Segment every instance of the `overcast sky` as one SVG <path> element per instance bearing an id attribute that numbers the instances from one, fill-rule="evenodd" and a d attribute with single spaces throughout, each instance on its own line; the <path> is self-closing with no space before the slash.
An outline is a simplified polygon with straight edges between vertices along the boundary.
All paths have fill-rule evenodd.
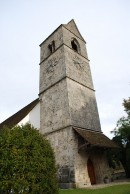
<path id="1" fill-rule="evenodd" d="M 39 71 L 40 51 L 39 44 L 57 28 L 61 24 L 67 23 L 72 19 L 74 19 L 82 35 L 86 41 L 88 53 L 96 95 L 102 130 L 105 134 L 111 137 L 110 132 L 116 125 L 117 120 L 124 115 L 122 104 L 123 99 L 130 97 L 130 0 L 48 0 L 0 0 L 0 122 L 1 122 L 19 110 L 38 97 L 39 89 Z"/>

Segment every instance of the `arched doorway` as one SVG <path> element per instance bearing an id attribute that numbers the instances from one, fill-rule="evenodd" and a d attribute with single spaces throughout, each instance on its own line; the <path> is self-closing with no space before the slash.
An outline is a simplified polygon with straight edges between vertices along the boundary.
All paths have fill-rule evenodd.
<path id="1" fill-rule="evenodd" d="M 91 183 L 92 184 L 96 184 L 96 180 L 95 175 L 94 167 L 92 162 L 91 159 L 88 159 L 87 164 L 88 173 Z"/>

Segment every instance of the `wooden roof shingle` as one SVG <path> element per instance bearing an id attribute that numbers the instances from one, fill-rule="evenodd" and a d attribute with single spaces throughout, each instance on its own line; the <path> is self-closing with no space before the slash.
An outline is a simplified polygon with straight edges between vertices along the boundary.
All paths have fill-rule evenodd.
<path id="1" fill-rule="evenodd" d="M 119 148 L 115 143 L 106 136 L 103 133 L 89 130 L 82 129 L 78 128 L 74 128 L 75 131 L 90 144 L 94 146 L 100 147 L 111 148 Z"/>

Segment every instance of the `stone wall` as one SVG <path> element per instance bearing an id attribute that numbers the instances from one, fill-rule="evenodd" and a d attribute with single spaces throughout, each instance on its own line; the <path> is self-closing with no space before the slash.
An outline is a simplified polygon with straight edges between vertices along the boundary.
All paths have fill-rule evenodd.
<path id="1" fill-rule="evenodd" d="M 91 186 L 90 178 L 89 177 L 87 167 L 87 163 L 88 159 L 91 159 L 93 163 L 95 172 L 96 180 L 96 184 L 103 183 L 104 178 L 108 172 L 109 167 L 108 164 L 106 156 L 106 152 L 102 149 L 98 148 L 89 149 L 82 150 L 78 153 L 78 137 L 74 130 L 73 131 L 72 127 L 67 127 L 62 130 L 56 131 L 49 134 L 47 136 L 54 150 L 58 172 L 58 177 L 61 189 L 62 188 L 71 188 L 69 187 L 85 188 Z"/>
<path id="2" fill-rule="evenodd" d="M 60 187 L 64 188 L 75 187 L 87 187 L 91 185 L 87 169 L 87 161 L 89 157 L 92 160 L 94 165 L 97 183 L 102 182 L 106 167 L 106 158 L 104 154 L 96 152 L 92 149 L 90 153 L 87 149 L 79 153 L 78 150 L 78 135 L 74 131 L 72 127 L 75 126 L 82 128 L 101 131 L 95 95 L 93 87 L 92 78 L 85 43 L 77 29 L 73 21 L 69 23 L 69 29 L 66 29 L 67 26 L 62 25 L 55 31 L 41 44 L 40 65 L 40 113 L 40 129 L 41 133 L 45 134 L 51 143 L 55 153 L 57 168 L 58 166 L 58 175 Z M 79 47 L 78 52 L 72 48 L 72 41 L 75 37 Z M 53 52 L 50 51 L 48 45 L 52 44 L 54 40 L 54 47 Z"/>
<path id="3" fill-rule="evenodd" d="M 80 54 L 84 57 L 88 59 L 88 57 L 86 47 L 85 42 L 79 38 L 73 33 L 72 33 L 68 30 L 66 28 L 62 27 L 63 33 L 63 43 L 69 47 L 70 48 L 72 48 L 71 43 L 72 38 L 78 39 L 76 40 L 79 42 L 80 48 Z"/>
<path id="4" fill-rule="evenodd" d="M 106 156 L 106 152 L 99 148 L 90 148 L 92 149 L 86 148 L 85 150 L 79 151 L 81 152 L 77 154 L 75 158 L 75 176 L 76 186 L 77 188 L 81 188 L 91 186 L 91 183 L 90 178 L 88 174 L 87 163 L 88 159 L 92 159 L 91 160 L 93 163 L 96 180 L 96 184 L 100 184 L 103 183 L 104 179 L 104 178 L 108 173 L 109 168 Z"/>
<path id="5" fill-rule="evenodd" d="M 64 52 L 64 48 L 63 46 L 61 47 L 56 51 L 49 56 L 50 57 L 45 60 L 45 61 L 40 64 L 40 93 L 44 91 L 51 86 L 59 81 L 66 76 L 66 70 L 65 61 Z"/>
<path id="6" fill-rule="evenodd" d="M 74 80 L 67 79 L 67 85 L 68 91 L 69 103 L 71 119 L 71 124 L 78 127 L 88 129 L 99 131 L 101 131 L 100 123 L 99 118 L 96 101 L 95 95 L 94 91 L 91 90 L 73 81 Z"/>
<path id="7" fill-rule="evenodd" d="M 68 127 L 61 130 L 53 132 L 47 135 L 47 137 L 49 140 L 54 150 L 55 154 L 56 162 L 58 169 L 58 177 L 61 189 L 62 188 L 76 187 L 75 186 L 75 155 L 77 154 L 78 150 L 78 144 L 77 142 L 78 140 L 72 128 L 73 127 Z"/>
<path id="8" fill-rule="evenodd" d="M 49 133 L 53 131 L 53 132 L 60 129 L 64 128 L 71 125 L 70 115 L 69 108 L 68 95 L 66 79 L 63 79 L 63 80 L 56 84 L 52 87 L 44 92 L 44 93 L 40 95 L 40 107 L 41 127 L 40 129 L 42 133 Z"/>
<path id="9" fill-rule="evenodd" d="M 90 180 L 88 174 L 87 167 L 88 153 L 87 155 L 86 151 L 82 151 L 84 152 L 76 153 L 75 158 L 75 175 L 76 187 L 79 188 L 84 188 L 90 186 L 91 186 Z"/>
<path id="10" fill-rule="evenodd" d="M 58 29 L 51 34 L 52 35 L 48 37 L 40 46 L 41 47 L 40 52 L 40 62 L 41 62 L 47 58 L 49 55 L 50 57 L 50 52 L 48 48 L 48 45 L 52 43 L 52 41 L 55 41 L 55 49 L 59 48 L 63 43 L 63 36 L 62 27 L 59 27 Z"/>
<path id="11" fill-rule="evenodd" d="M 68 77 L 83 85 L 92 89 L 93 89 L 93 86 L 91 73 L 89 64 L 87 59 L 86 59 L 79 54 L 75 52 L 71 49 L 65 46 L 65 52 L 64 50 L 65 59 L 66 69 L 66 73 L 67 77 Z"/>

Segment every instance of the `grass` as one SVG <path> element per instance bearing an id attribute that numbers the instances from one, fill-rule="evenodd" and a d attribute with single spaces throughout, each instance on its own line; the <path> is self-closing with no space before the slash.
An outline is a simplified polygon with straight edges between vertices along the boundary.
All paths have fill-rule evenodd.
<path id="1" fill-rule="evenodd" d="M 59 194 L 130 194 L 130 184 L 122 184 L 124 185 L 120 185 L 110 186 L 105 188 L 95 189 L 72 189 L 64 190 L 60 190 Z"/>

